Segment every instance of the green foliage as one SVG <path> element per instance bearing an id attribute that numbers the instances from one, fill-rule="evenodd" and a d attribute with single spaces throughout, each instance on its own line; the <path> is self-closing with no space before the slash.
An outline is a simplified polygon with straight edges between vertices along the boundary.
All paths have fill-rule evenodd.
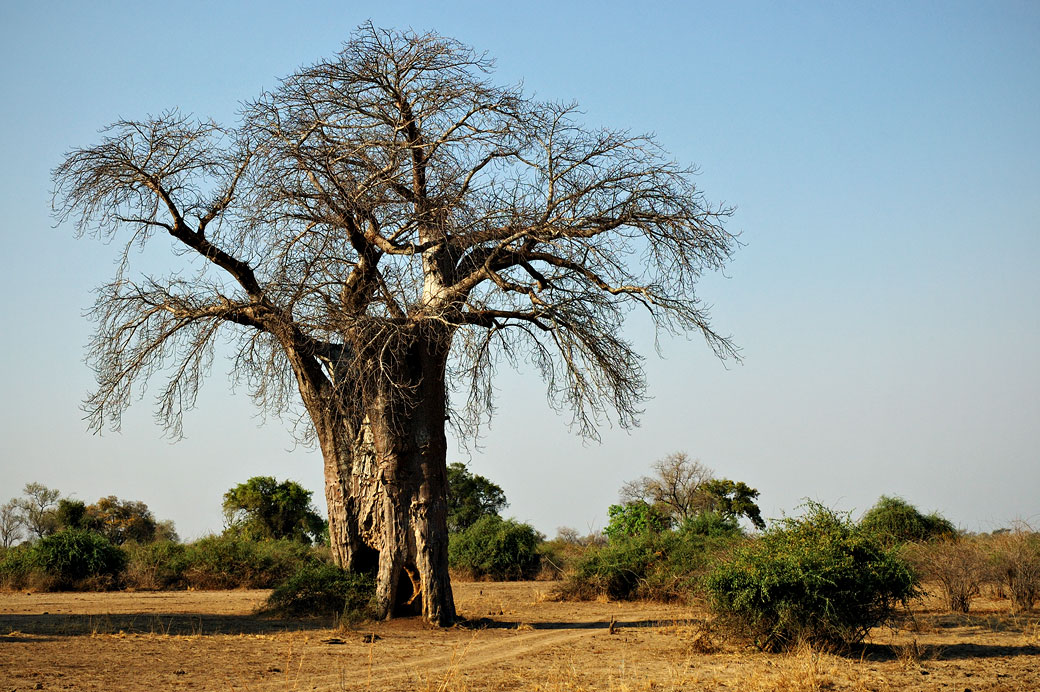
<path id="1" fill-rule="evenodd" d="M 928 515 L 923 515 L 912 505 L 897 497 L 882 496 L 878 501 L 860 520 L 860 526 L 865 530 L 873 533 L 888 546 L 896 543 L 924 541 L 953 538 L 957 536 L 957 530 L 949 520 L 934 512 Z"/>
<path id="2" fill-rule="evenodd" d="M 289 540 L 305 543 L 310 543 L 328 535 L 326 523 L 311 505 L 312 493 L 293 481 L 284 481 L 280 483 L 273 477 L 255 477 L 230 489 L 223 497 L 223 509 L 228 522 L 228 532 L 255 540 Z"/>
<path id="3" fill-rule="evenodd" d="M 86 507 L 86 527 L 98 532 L 118 546 L 130 541 L 141 543 L 147 543 L 156 539 L 158 525 L 152 513 L 145 503 L 139 501 L 121 500 L 115 496 L 107 496 L 100 499 L 95 503 Z"/>
<path id="4" fill-rule="evenodd" d="M 223 535 L 203 538 L 188 546 L 184 554 L 185 566 L 181 574 L 186 586 L 203 589 L 250 588 L 273 588 L 306 565 L 321 559 L 318 553 L 305 544 L 295 541 L 284 540 L 254 541 L 236 535 Z"/>
<path id="5" fill-rule="evenodd" d="M 642 599 L 668 601 L 688 599 L 692 594 L 700 577 L 721 552 L 727 550 L 740 536 L 739 532 L 707 535 L 686 528 L 688 524 L 678 531 L 648 531 L 635 535 L 612 540 L 605 546 L 588 550 L 577 562 L 558 592 L 559 597 L 575 600 L 585 600 L 601 596 L 617 600 Z"/>
<path id="6" fill-rule="evenodd" d="M 55 530 L 68 529 L 88 530 L 101 534 L 114 544 L 121 545 L 131 542 L 138 543 L 148 543 L 153 541 L 176 540 L 176 532 L 171 521 L 158 522 L 146 504 L 138 501 L 122 500 L 114 496 L 107 496 L 99 499 L 96 503 L 87 506 L 83 501 L 65 498 L 58 502 L 52 518 Z"/>
<path id="7" fill-rule="evenodd" d="M 305 565 L 274 590 L 265 603 L 264 611 L 281 616 L 335 616 L 349 620 L 361 619 L 369 616 L 375 592 L 375 582 L 371 576 L 348 572 L 330 563 L 313 563 Z"/>
<path id="8" fill-rule="evenodd" d="M 449 545 L 449 560 L 451 568 L 464 573 L 474 579 L 515 580 L 534 577 L 540 566 L 540 555 L 538 550 L 542 537 L 532 526 L 512 520 L 505 520 L 495 515 L 483 517 L 464 531 L 451 535 Z"/>
<path id="9" fill-rule="evenodd" d="M 726 514 L 710 511 L 706 511 L 694 515 L 682 523 L 680 527 L 681 532 L 697 535 L 712 537 L 726 537 L 735 538 L 744 535 L 737 519 L 733 514 Z"/>
<path id="10" fill-rule="evenodd" d="M 7 588 L 65 589 L 70 588 L 107 588 L 117 582 L 131 588 L 146 589 L 196 588 L 200 589 L 273 588 L 306 566 L 328 561 L 327 550 L 292 541 L 251 541 L 238 536 L 211 536 L 187 545 L 169 541 L 157 541 L 145 544 L 130 542 L 117 547 L 98 533 L 81 529 L 65 529 L 31 544 L 24 544 L 5 550 L 0 561 L 0 584 Z"/>
<path id="11" fill-rule="evenodd" d="M 803 518 L 782 520 L 759 537 L 734 551 L 732 557 L 716 566 L 704 581 L 713 609 L 739 634 L 747 637 L 763 650 L 779 650 L 805 640 L 816 644 L 839 645 L 860 641 L 872 627 L 885 623 L 898 603 L 904 603 L 916 594 L 917 578 L 908 564 L 898 556 L 895 548 L 886 548 L 874 533 L 859 528 L 846 517 L 811 502 Z"/>
<path id="12" fill-rule="evenodd" d="M 21 588 L 25 586 L 32 571 L 32 566 L 30 555 L 31 544 L 25 543 L 4 549 L 0 564 L 0 584 L 5 588 Z"/>
<path id="13" fill-rule="evenodd" d="M 55 588 L 72 588 L 80 581 L 94 577 L 114 580 L 126 565 L 127 557 L 123 551 L 99 534 L 81 529 L 65 529 L 43 538 L 32 544 L 26 554 L 27 565 L 32 571 L 40 572 L 55 579 Z"/>
<path id="14" fill-rule="evenodd" d="M 128 556 L 128 561 L 124 574 L 124 581 L 128 586 L 139 589 L 147 589 L 158 590 L 185 587 L 184 573 L 189 567 L 190 547 L 173 541 L 159 540 L 148 544 L 128 543 L 122 547 Z"/>
<path id="15" fill-rule="evenodd" d="M 611 505 L 608 510 L 609 522 L 604 532 L 610 541 L 614 542 L 651 533 L 659 533 L 669 528 L 671 524 L 671 518 L 657 507 L 646 502 L 640 500 L 630 502 L 620 505 Z"/>
<path id="16" fill-rule="evenodd" d="M 704 494 L 706 508 L 704 512 L 715 513 L 724 518 L 735 520 L 742 516 L 747 518 L 758 530 L 765 529 L 765 523 L 762 518 L 760 510 L 755 501 L 759 495 L 759 491 L 743 483 L 725 479 L 712 479 L 703 484 L 700 491 Z"/>
<path id="17" fill-rule="evenodd" d="M 90 524 L 87 514 L 87 507 L 83 501 L 63 498 L 58 503 L 55 513 L 55 520 L 58 530 L 65 529 L 90 529 Z"/>
<path id="18" fill-rule="evenodd" d="M 466 530 L 482 518 L 488 516 L 497 516 L 508 504 L 503 489 L 485 477 L 470 473 L 464 464 L 456 462 L 447 466 L 447 477 L 448 529 L 450 533 L 457 533 Z"/>

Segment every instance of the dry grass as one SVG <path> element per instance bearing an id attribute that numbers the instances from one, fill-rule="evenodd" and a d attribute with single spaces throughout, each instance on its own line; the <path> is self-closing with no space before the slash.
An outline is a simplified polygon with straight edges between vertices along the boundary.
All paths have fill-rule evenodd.
<path id="1" fill-rule="evenodd" d="M 1040 614 L 1011 613 L 1009 602 L 980 599 L 971 614 L 955 614 L 939 608 L 943 598 L 930 599 L 894 627 L 873 631 L 866 645 L 851 652 L 828 652 L 804 644 L 788 654 L 765 654 L 721 638 L 702 610 L 675 606 L 607 602 L 555 603 L 538 597 L 543 585 L 473 583 L 455 586 L 458 607 L 481 626 L 440 630 L 412 620 L 372 623 L 359 630 L 255 618 L 251 610 L 263 595 L 242 593 L 10 595 L 0 597 L 0 689 L 71 688 L 88 691 L 172 689 L 191 682 L 195 688 L 261 692 L 305 690 L 385 692 L 474 692 L 514 690 L 528 692 L 626 692 L 733 689 L 755 692 L 888 691 L 908 689 L 996 689 L 1029 692 L 1040 688 Z"/>

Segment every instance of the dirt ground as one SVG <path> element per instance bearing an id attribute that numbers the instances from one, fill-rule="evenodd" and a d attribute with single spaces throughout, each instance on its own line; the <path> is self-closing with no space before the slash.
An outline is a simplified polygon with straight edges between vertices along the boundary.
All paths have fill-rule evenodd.
<path id="1" fill-rule="evenodd" d="M 791 654 L 769 655 L 717 641 L 703 625 L 704 612 L 686 607 L 638 603 L 556 603 L 544 599 L 552 584 L 540 583 L 462 583 L 454 585 L 458 610 L 470 623 L 449 629 L 432 628 L 413 618 L 340 629 L 328 621 L 272 620 L 252 615 L 267 591 L 93 593 L 0 593 L 0 690 L 229 690 L 419 690 L 447 692 L 489 690 L 575 691 L 580 690 L 941 690 L 945 691 L 1040 690 L 1040 615 L 1011 616 L 1005 601 L 977 600 L 970 615 L 950 615 L 929 599 L 900 628 L 876 630 L 866 644 L 841 657 L 805 649 Z"/>

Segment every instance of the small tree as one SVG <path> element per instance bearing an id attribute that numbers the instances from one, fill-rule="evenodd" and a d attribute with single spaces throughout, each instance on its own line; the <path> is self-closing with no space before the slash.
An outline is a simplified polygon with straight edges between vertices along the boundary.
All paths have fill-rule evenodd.
<path id="1" fill-rule="evenodd" d="M 766 528 L 759 507 L 755 502 L 760 492 L 744 483 L 725 479 L 713 479 L 703 485 L 702 490 L 705 500 L 707 511 L 718 514 L 724 521 L 731 520 L 734 524 L 736 519 L 744 516 L 759 530 Z"/>
<path id="2" fill-rule="evenodd" d="M 63 498 L 58 503 L 55 513 L 56 530 L 69 529 L 90 529 L 92 528 L 86 505 L 83 501 L 67 498 Z"/>
<path id="3" fill-rule="evenodd" d="M 652 464 L 653 474 L 623 484 L 619 495 L 624 504 L 639 502 L 657 506 L 675 521 L 680 522 L 705 509 L 707 499 L 702 491 L 704 485 L 715 477 L 713 471 L 698 460 L 692 459 L 684 452 L 675 452 Z"/>
<path id="4" fill-rule="evenodd" d="M 625 506 L 642 503 L 654 506 L 660 514 L 667 518 L 670 527 L 687 523 L 702 513 L 715 513 L 724 524 L 744 516 L 759 530 L 765 526 L 755 500 L 760 493 L 742 482 L 715 478 L 713 471 L 698 460 L 691 459 L 685 452 L 677 452 L 667 456 L 651 465 L 654 473 L 626 483 L 622 487 L 619 494 Z M 712 523 L 710 518 L 700 523 Z"/>
<path id="5" fill-rule="evenodd" d="M 274 477 L 251 477 L 247 482 L 237 485 L 224 494 L 223 508 L 229 531 L 256 540 L 287 539 L 309 544 L 324 534 L 325 522 L 312 506 L 311 499 L 312 493 L 295 482 L 287 480 L 279 483 Z"/>
<path id="6" fill-rule="evenodd" d="M 499 516 L 500 512 L 508 506 L 505 494 L 501 487 L 484 477 L 470 472 L 462 463 L 451 463 L 447 468 L 448 493 L 447 497 L 448 509 L 448 528 L 450 533 L 457 533 L 469 528 L 484 516 Z"/>
<path id="7" fill-rule="evenodd" d="M 23 489 L 23 497 L 14 501 L 20 512 L 23 525 L 27 528 L 32 537 L 39 539 L 53 532 L 56 527 L 55 512 L 60 495 L 60 491 L 48 488 L 40 483 L 33 482 L 25 485 Z"/>
<path id="8" fill-rule="evenodd" d="M 12 500 L 0 506 L 0 545 L 5 548 L 9 548 L 23 538 L 23 519 L 19 507 L 16 501 Z"/>
<path id="9" fill-rule="evenodd" d="M 129 541 L 140 543 L 148 543 L 156 540 L 158 523 L 145 503 L 139 501 L 121 500 L 115 496 L 102 497 L 95 503 L 86 507 L 87 518 L 89 527 L 103 535 L 117 546 Z"/>

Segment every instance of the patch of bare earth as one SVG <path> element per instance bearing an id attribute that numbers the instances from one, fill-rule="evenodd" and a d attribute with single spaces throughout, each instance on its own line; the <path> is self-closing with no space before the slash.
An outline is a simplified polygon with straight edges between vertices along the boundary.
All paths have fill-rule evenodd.
<path id="1" fill-rule="evenodd" d="M 1009 614 L 1006 601 L 978 601 L 970 615 L 950 615 L 934 601 L 925 601 L 900 627 L 875 631 L 864 647 L 840 656 L 807 649 L 784 655 L 767 655 L 721 642 L 703 624 L 704 613 L 687 607 L 637 603 L 554 603 L 543 597 L 552 584 L 540 583 L 459 583 L 454 586 L 458 609 L 470 622 L 450 629 L 432 628 L 415 619 L 373 623 L 351 630 L 338 629 L 328 620 L 273 620 L 252 614 L 268 593 L 263 591 L 130 593 L 0 594 L 0 692 L 27 690 L 434 690 L 446 692 L 469 690 L 880 690 L 1040 690 L 1040 616 Z"/>

